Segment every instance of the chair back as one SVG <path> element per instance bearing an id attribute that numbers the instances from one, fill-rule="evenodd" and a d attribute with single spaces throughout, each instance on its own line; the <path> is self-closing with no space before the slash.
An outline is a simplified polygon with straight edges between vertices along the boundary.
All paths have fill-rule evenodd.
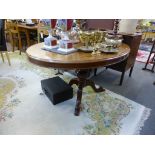
<path id="1" fill-rule="evenodd" d="M 14 34 L 17 33 L 18 33 L 18 31 L 17 22 L 7 21 L 6 22 L 6 31 L 8 31 Z"/>

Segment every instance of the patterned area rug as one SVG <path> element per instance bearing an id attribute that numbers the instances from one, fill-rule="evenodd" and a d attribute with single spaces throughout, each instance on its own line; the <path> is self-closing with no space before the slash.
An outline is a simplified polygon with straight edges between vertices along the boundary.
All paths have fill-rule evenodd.
<path id="1" fill-rule="evenodd" d="M 136 61 L 144 63 L 146 63 L 149 56 L 150 52 L 141 50 L 138 50 L 137 57 L 136 56 Z M 152 63 L 152 59 L 154 55 L 155 54 L 152 54 L 149 61 L 150 65 Z"/>
<path id="2" fill-rule="evenodd" d="M 139 47 L 139 49 L 145 51 L 150 52 L 152 47 L 152 44 L 150 43 L 141 43 Z"/>
<path id="3" fill-rule="evenodd" d="M 77 89 L 74 85 L 74 98 L 70 100 L 66 101 L 54 106 L 42 92 L 40 82 L 40 80 L 51 77 L 54 77 L 56 72 L 54 69 L 41 67 L 31 64 L 27 59 L 25 54 L 20 55 L 17 53 L 10 53 L 10 56 L 12 65 L 10 66 L 6 63 L 0 62 L 0 134 L 59 134 L 98 134 L 102 135 L 125 134 L 139 134 L 140 131 L 145 121 L 150 115 L 150 109 L 147 108 L 139 104 L 124 97 L 107 90 L 101 93 L 94 93 L 92 89 L 89 87 L 84 88 L 84 93 L 82 100 L 83 106 L 84 104 L 84 109 L 79 117 L 73 115 L 74 111 L 76 97 L 76 93 Z M 59 76 L 67 82 L 74 76 L 64 71 L 64 75 Z"/>

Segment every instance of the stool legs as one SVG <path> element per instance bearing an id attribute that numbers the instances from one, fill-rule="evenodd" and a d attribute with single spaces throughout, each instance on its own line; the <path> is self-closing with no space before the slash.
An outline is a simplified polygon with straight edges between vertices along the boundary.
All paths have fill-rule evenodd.
<path id="1" fill-rule="evenodd" d="M 121 77 L 119 85 L 121 86 L 122 85 L 125 73 L 125 71 L 123 71 Z"/>
<path id="2" fill-rule="evenodd" d="M 60 68 L 59 70 L 58 68 L 57 73 L 54 74 L 56 75 L 62 75 L 64 74 L 60 72 Z"/>
<path id="3" fill-rule="evenodd" d="M 129 77 L 131 77 L 133 69 L 133 68 L 132 66 L 129 73 Z"/>
<path id="4" fill-rule="evenodd" d="M 8 59 L 9 66 L 11 66 L 10 58 L 8 52 L 6 50 L 5 54 L 6 52 L 7 61 Z"/>
<path id="5" fill-rule="evenodd" d="M 4 57 L 2 51 L 0 51 L 2 60 L 4 63 Z"/>
<path id="6" fill-rule="evenodd" d="M 8 52 L 6 51 L 5 50 L 5 54 L 7 58 L 9 65 L 10 67 L 11 64 Z M 2 52 L 3 51 L 0 51 L 2 59 L 3 63 L 4 61 L 4 56 Z"/>
<path id="7" fill-rule="evenodd" d="M 97 68 L 95 68 L 94 71 L 94 76 L 98 75 L 97 74 Z"/>

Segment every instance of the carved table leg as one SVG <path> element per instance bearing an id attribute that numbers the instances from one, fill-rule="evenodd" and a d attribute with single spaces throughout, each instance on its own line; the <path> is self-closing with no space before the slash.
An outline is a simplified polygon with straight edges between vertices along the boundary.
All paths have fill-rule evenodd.
<path id="1" fill-rule="evenodd" d="M 74 114 L 77 116 L 79 116 L 80 112 L 82 109 L 81 103 L 82 97 L 82 92 L 84 87 L 87 86 L 91 86 L 95 92 L 101 92 L 105 90 L 104 88 L 103 90 L 103 88 L 99 86 L 98 88 L 96 87 L 94 82 L 88 79 L 86 78 L 88 78 L 90 74 L 90 70 L 80 70 L 78 71 L 77 72 L 77 78 L 71 79 L 69 83 L 70 87 L 71 86 L 74 84 L 76 84 L 78 86 L 77 97 L 76 103 L 75 110 Z"/>
<path id="2" fill-rule="evenodd" d="M 78 86 L 79 80 L 78 78 L 74 78 L 70 80 L 69 84 L 71 87 L 74 83 L 75 84 Z"/>
<path id="3" fill-rule="evenodd" d="M 85 80 L 81 78 L 80 77 L 79 81 L 77 95 L 77 99 L 75 109 L 75 113 L 74 111 L 75 116 L 79 116 L 81 109 L 82 111 L 81 102 L 82 96 L 82 92 L 85 82 Z"/>
<path id="4" fill-rule="evenodd" d="M 100 86 L 98 87 L 96 87 L 94 82 L 90 80 L 86 80 L 86 82 L 85 86 L 91 86 L 94 91 L 97 92 L 101 92 L 106 90 Z"/>

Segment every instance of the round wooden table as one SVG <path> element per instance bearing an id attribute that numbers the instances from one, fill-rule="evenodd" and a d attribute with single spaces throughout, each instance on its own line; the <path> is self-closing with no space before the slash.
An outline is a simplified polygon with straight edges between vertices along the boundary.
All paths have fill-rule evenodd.
<path id="1" fill-rule="evenodd" d="M 56 68 L 70 70 L 72 69 L 76 71 L 77 75 L 77 78 L 72 79 L 69 83 L 71 85 L 75 84 L 78 86 L 77 97 L 76 105 L 74 114 L 77 116 L 79 115 L 81 110 L 82 110 L 81 102 L 82 96 L 82 91 L 84 87 L 89 85 L 93 88 L 95 92 L 101 92 L 105 90 L 101 87 L 96 87 L 94 83 L 94 82 L 89 79 L 88 78 L 90 74 L 91 69 L 99 67 L 106 66 L 117 63 L 121 61 L 122 61 L 128 57 L 130 50 L 129 46 L 125 44 L 122 44 L 119 48 L 119 52 L 111 54 L 105 53 L 103 53 L 95 55 L 91 55 L 91 52 L 87 53 L 80 51 L 66 55 L 63 55 L 52 52 L 50 52 L 43 50 L 42 49 L 44 43 L 40 43 L 32 46 L 28 48 L 26 52 L 30 62 L 43 66 Z"/>

